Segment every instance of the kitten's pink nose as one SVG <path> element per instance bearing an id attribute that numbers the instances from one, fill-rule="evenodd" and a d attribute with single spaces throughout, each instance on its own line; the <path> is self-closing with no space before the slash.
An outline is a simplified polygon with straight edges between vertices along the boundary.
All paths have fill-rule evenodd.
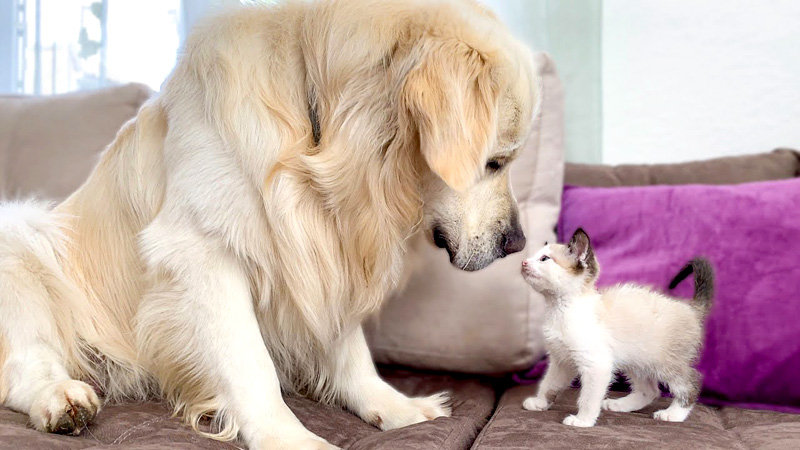
<path id="1" fill-rule="evenodd" d="M 523 267 L 528 265 L 528 264 L 527 260 L 523 260 L 522 263 L 522 265 Z"/>

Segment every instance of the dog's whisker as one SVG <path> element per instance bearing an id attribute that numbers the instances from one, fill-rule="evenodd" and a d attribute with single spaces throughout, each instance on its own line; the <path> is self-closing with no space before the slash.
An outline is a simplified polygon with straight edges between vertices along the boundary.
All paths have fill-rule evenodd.
<path id="1" fill-rule="evenodd" d="M 466 263 L 460 268 L 464 271 L 471 261 L 471 260 L 475 253 L 475 249 L 473 249 Z"/>

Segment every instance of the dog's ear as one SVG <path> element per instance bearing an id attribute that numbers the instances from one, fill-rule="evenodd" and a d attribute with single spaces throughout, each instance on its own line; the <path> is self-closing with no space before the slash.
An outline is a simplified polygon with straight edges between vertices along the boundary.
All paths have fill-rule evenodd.
<path id="1" fill-rule="evenodd" d="M 417 64 L 408 72 L 402 92 L 403 102 L 418 129 L 422 154 L 429 167 L 451 188 L 461 191 L 472 185 L 484 170 L 484 163 L 496 131 L 498 87 L 492 77 L 492 68 L 485 56 L 459 40 L 438 40 L 432 38 L 421 41 Z"/>

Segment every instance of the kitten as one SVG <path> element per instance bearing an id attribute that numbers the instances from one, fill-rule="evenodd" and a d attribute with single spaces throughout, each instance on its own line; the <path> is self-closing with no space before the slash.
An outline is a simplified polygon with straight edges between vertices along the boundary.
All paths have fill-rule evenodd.
<path id="1" fill-rule="evenodd" d="M 678 273 L 670 285 L 670 290 L 694 271 L 695 277 L 695 299 L 690 303 L 675 300 L 646 288 L 628 284 L 599 291 L 594 287 L 599 269 L 588 235 L 578 228 L 568 245 L 547 244 L 532 257 L 522 263 L 522 275 L 531 286 L 544 295 L 546 302 L 544 333 L 549 357 L 549 366 L 536 395 L 525 400 L 523 406 L 526 410 L 539 411 L 548 409 L 558 394 L 579 375 L 581 382 L 577 414 L 566 417 L 563 424 L 588 428 L 594 425 L 602 409 L 627 412 L 642 409 L 659 396 L 658 381 L 668 385 L 675 398 L 669 407 L 654 414 L 655 419 L 677 422 L 685 421 L 697 398 L 700 385 L 700 375 L 693 367 L 702 343 L 704 319 L 711 305 L 713 294 L 713 271 L 708 261 L 700 258 L 694 259 Z M 622 371 L 631 382 L 632 392 L 624 398 L 603 400 L 616 371 Z"/>

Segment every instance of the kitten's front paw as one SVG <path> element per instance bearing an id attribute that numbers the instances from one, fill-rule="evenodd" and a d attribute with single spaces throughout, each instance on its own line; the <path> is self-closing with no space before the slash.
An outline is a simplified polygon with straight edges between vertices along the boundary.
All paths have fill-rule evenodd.
<path id="1" fill-rule="evenodd" d="M 688 416 L 692 408 L 675 408 L 671 407 L 666 409 L 657 411 L 655 412 L 653 417 L 658 420 L 664 421 L 675 422 L 683 422 Z"/>
<path id="2" fill-rule="evenodd" d="M 595 421 L 591 421 L 591 422 L 580 419 L 575 415 L 569 415 L 563 420 L 563 424 L 565 425 L 577 427 L 592 427 L 595 425 Z"/>
<path id="3" fill-rule="evenodd" d="M 533 396 L 524 400 L 523 404 L 523 408 L 530 411 L 544 411 L 550 408 L 550 403 L 546 399 L 538 397 Z"/>

